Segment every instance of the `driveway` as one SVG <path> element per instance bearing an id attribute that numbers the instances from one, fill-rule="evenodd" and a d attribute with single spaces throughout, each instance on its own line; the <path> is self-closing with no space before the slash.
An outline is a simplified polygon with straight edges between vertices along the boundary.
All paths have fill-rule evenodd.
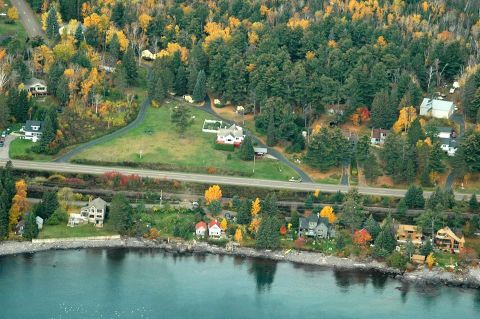
<path id="1" fill-rule="evenodd" d="M 464 115 L 458 112 L 455 112 L 450 119 L 458 125 L 460 129 L 458 133 L 457 141 L 460 143 L 461 139 L 462 139 L 465 132 L 465 124 Z M 456 173 L 453 169 L 450 174 L 448 176 L 446 180 L 445 187 L 447 189 L 451 189 L 455 180 L 457 176 L 457 171 Z"/>
<path id="2" fill-rule="evenodd" d="M 20 19 L 29 37 L 32 38 L 38 36 L 42 37 L 46 40 L 45 34 L 41 28 L 40 24 L 30 6 L 26 2 L 25 0 L 10 0 L 11 4 L 16 8 L 19 14 Z"/>
<path id="3" fill-rule="evenodd" d="M 10 134 L 12 135 L 8 135 L 5 139 L 4 146 L 2 147 L 0 147 L 0 159 L 4 160 L 8 160 L 9 158 L 9 150 L 10 144 L 13 140 L 17 138 L 19 136 L 14 135 Z"/>

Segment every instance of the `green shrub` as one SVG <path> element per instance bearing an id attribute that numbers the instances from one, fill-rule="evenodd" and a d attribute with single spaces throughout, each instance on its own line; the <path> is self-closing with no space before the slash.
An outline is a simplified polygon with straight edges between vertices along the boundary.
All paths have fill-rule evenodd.
<path id="1" fill-rule="evenodd" d="M 215 142 L 214 144 L 214 148 L 217 150 L 233 152 L 234 150 L 235 149 L 233 144 L 219 144 Z"/>
<path id="2" fill-rule="evenodd" d="M 399 269 L 403 271 L 407 268 L 406 267 L 408 260 L 404 255 L 399 252 L 394 252 L 389 256 L 387 257 L 386 262 L 389 267 L 391 267 Z"/>
<path id="3" fill-rule="evenodd" d="M 66 224 L 68 221 L 69 217 L 67 213 L 60 209 L 57 209 L 48 219 L 46 222 L 47 225 L 53 225 Z"/>

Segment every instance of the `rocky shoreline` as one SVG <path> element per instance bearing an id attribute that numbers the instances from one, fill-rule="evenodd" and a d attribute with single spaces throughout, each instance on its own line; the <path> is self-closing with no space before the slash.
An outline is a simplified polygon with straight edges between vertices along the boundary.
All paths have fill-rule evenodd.
<path id="1" fill-rule="evenodd" d="M 401 281 L 418 284 L 433 285 L 445 285 L 466 288 L 480 288 L 480 268 L 471 268 L 467 271 L 457 273 L 438 270 L 429 271 L 425 269 L 408 272 L 402 272 L 397 269 L 388 267 L 385 263 L 372 260 L 366 262 L 352 259 L 326 255 L 319 253 L 292 250 L 287 252 L 281 251 L 262 251 L 228 244 L 226 248 L 207 244 L 203 242 L 186 242 L 182 241 L 160 242 L 134 238 L 115 238 L 117 239 L 91 240 L 57 240 L 45 242 L 23 242 L 9 241 L 0 243 L 0 256 L 13 255 L 51 250 L 61 250 L 95 248 L 148 248 L 161 250 L 174 253 L 195 253 L 227 255 L 255 258 L 265 258 L 270 260 L 291 262 L 301 264 L 322 266 L 337 269 L 357 271 L 374 271 L 383 273 Z"/>

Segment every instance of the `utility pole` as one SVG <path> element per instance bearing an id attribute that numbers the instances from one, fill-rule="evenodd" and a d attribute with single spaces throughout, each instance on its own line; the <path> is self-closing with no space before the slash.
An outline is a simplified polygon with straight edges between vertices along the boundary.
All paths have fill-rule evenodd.
<path id="1" fill-rule="evenodd" d="M 253 165 L 254 163 L 253 168 L 253 175 L 255 172 L 255 159 L 256 157 L 254 153 Z"/>

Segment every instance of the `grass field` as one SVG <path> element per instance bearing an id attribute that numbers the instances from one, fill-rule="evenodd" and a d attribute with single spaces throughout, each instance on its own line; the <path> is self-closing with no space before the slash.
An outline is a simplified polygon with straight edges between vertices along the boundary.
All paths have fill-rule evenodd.
<path id="1" fill-rule="evenodd" d="M 171 101 L 158 108 L 149 108 L 144 123 L 121 137 L 91 148 L 76 156 L 75 159 L 84 159 L 93 161 L 114 162 L 156 163 L 169 164 L 179 167 L 187 167 L 201 173 L 206 173 L 208 168 L 214 174 L 216 170 L 227 171 L 234 175 L 243 175 L 250 174 L 253 169 L 253 162 L 246 162 L 238 159 L 238 151 L 234 152 L 215 150 L 214 145 L 215 134 L 204 133 L 201 131 L 204 119 L 214 119 L 212 116 L 190 105 L 191 115 L 195 117 L 193 122 L 182 139 L 170 119 L 170 108 L 180 102 Z M 293 176 L 298 176 L 291 168 L 278 161 L 269 159 L 256 160 L 254 177 L 281 180 L 286 180 Z"/>
<path id="2" fill-rule="evenodd" d="M 83 237 L 96 236 L 102 236 L 117 235 L 118 233 L 111 229 L 107 224 L 102 228 L 97 228 L 92 224 L 88 224 L 80 225 L 76 227 L 69 227 L 65 224 L 58 225 L 44 225 L 43 229 L 40 232 L 38 238 L 42 239 L 57 238 Z"/>
<path id="3" fill-rule="evenodd" d="M 19 39 L 26 40 L 27 36 L 26 32 L 20 20 L 17 20 L 16 22 L 12 24 L 6 23 L 7 19 L 7 17 L 0 17 L 0 36 L 9 35 L 16 37 Z M 8 9 L 9 7 L 10 9 L 10 4 L 9 0 L 4 2 L 9 6 L 5 6 L 0 12 L 2 12 L 6 13 Z"/>
<path id="4" fill-rule="evenodd" d="M 9 151 L 10 158 L 15 159 L 33 160 L 38 161 L 49 161 L 53 158 L 51 155 L 39 154 L 31 151 L 31 147 L 35 145 L 32 141 L 18 138 L 11 142 L 10 146 Z"/>

